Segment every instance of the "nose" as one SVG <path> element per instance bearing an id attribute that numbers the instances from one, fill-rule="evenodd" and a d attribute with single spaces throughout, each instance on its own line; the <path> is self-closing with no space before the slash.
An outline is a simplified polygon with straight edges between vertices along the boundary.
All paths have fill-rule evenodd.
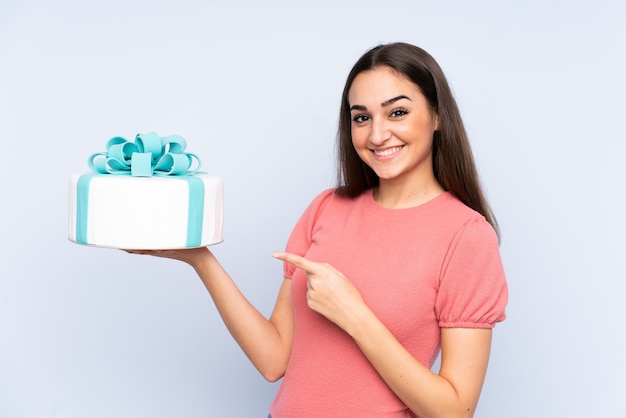
<path id="1" fill-rule="evenodd" d="M 376 119 L 372 120 L 371 129 L 369 133 L 369 140 L 372 145 L 379 146 L 381 145 L 390 138 L 390 132 L 384 120 Z"/>

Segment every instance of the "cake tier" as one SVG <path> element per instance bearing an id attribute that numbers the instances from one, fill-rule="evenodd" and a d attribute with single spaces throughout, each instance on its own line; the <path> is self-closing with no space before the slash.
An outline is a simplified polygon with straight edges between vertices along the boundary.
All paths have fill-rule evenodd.
<path id="1" fill-rule="evenodd" d="M 70 179 L 69 202 L 69 239 L 79 244 L 125 249 L 169 249 L 201 247 L 222 242 L 223 202 L 223 182 L 220 177 L 201 174 L 185 176 L 135 177 L 124 175 L 96 174 L 74 174 Z"/>

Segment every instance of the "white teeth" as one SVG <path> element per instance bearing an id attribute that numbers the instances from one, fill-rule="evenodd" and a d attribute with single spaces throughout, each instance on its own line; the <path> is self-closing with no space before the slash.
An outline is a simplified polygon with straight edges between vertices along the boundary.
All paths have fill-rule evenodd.
<path id="1" fill-rule="evenodd" d="M 397 152 L 403 147 L 399 146 L 397 147 L 389 148 L 384 150 L 378 151 L 374 151 L 374 153 L 378 156 L 384 157 L 385 156 L 389 156 L 396 153 Z"/>

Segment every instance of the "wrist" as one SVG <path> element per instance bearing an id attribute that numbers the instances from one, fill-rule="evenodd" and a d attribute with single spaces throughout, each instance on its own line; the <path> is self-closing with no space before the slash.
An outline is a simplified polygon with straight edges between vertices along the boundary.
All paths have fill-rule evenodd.
<path id="1" fill-rule="evenodd" d="M 211 259 L 215 260 L 215 258 L 211 252 L 209 251 L 207 247 L 202 247 L 200 248 L 196 248 L 189 251 L 188 257 L 185 261 L 192 267 L 197 271 L 202 270 L 211 263 Z"/>
<path id="2" fill-rule="evenodd" d="M 379 322 L 379 320 L 367 305 L 364 303 L 357 308 L 352 310 L 347 323 L 344 329 L 358 344 L 359 339 L 368 338 L 367 335 L 371 332 L 367 329 L 372 327 L 371 325 Z"/>

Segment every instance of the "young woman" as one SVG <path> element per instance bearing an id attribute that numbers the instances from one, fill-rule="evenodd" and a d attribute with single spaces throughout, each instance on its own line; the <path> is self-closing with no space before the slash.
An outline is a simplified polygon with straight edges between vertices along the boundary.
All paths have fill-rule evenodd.
<path id="1" fill-rule="evenodd" d="M 374 47 L 358 60 L 348 77 L 342 97 L 339 130 L 339 186 L 323 192 L 314 199 L 295 226 L 285 251 L 273 255 L 284 262 L 284 278 L 272 316 L 267 320 L 245 298 L 208 249 L 143 252 L 185 261 L 194 267 L 212 297 L 228 329 L 258 370 L 270 381 L 284 378 L 270 409 L 272 418 L 295 417 L 473 417 L 486 373 L 494 324 L 505 318 L 507 287 L 498 247 L 497 225 L 481 189 L 469 144 L 456 103 L 440 67 L 428 53 L 413 45 L 398 43 Z M 438 373 L 429 370 L 440 352 L 442 364 Z"/>

